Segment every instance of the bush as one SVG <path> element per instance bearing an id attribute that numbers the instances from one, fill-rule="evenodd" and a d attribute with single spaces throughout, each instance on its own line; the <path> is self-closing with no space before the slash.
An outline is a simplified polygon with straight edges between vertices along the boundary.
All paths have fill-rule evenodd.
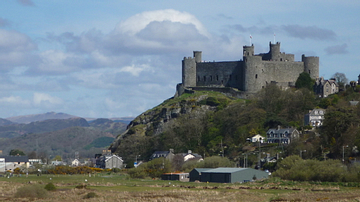
<path id="1" fill-rule="evenodd" d="M 84 196 L 83 199 L 85 199 L 94 198 L 98 196 L 95 192 L 90 192 Z"/>
<path id="2" fill-rule="evenodd" d="M 52 183 L 48 183 L 47 186 L 46 184 L 44 188 L 48 191 L 55 191 L 56 189 L 55 185 Z"/>
<path id="3" fill-rule="evenodd" d="M 139 168 L 132 168 L 128 170 L 128 174 L 129 174 L 131 178 L 138 178 L 143 179 L 148 176 L 148 175 L 145 170 L 141 167 L 137 167 Z"/>
<path id="4" fill-rule="evenodd" d="M 38 185 L 28 185 L 30 186 L 26 186 L 18 188 L 16 194 L 15 192 L 15 197 L 18 198 L 44 198 L 48 197 L 48 193 L 47 192 L 42 186 Z"/>

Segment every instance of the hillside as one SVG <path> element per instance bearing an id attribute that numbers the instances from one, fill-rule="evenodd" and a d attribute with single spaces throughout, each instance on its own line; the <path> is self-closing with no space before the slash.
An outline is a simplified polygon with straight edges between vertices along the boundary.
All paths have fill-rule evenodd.
<path id="1" fill-rule="evenodd" d="M 23 123 L 25 124 L 38 121 L 42 121 L 52 119 L 63 119 L 76 118 L 76 116 L 71 115 L 63 113 L 48 112 L 48 113 L 39 114 L 25 115 L 21 116 L 11 117 L 5 118 L 8 120 L 15 123 Z"/>
<path id="2" fill-rule="evenodd" d="M 126 128 L 126 124 L 118 122 L 114 122 L 109 119 L 97 119 L 89 124 L 84 118 L 71 118 L 69 119 L 53 119 L 34 122 L 27 124 L 15 124 L 0 126 L 0 149 L 6 154 L 13 149 L 19 149 L 28 154 L 34 151 L 47 156 L 52 155 L 61 155 L 64 157 L 73 157 L 74 152 L 79 151 L 81 156 L 92 157 L 96 153 L 101 153 L 101 150 L 108 147 L 118 134 L 124 132 Z"/>
<path id="3" fill-rule="evenodd" d="M 88 126 L 93 127 L 112 134 L 116 135 L 120 134 L 126 130 L 126 124 L 121 122 L 115 122 L 109 119 L 100 118 L 90 122 Z"/>
<path id="4" fill-rule="evenodd" d="M 51 156 L 60 155 L 64 158 L 70 157 L 74 158 L 74 154 L 76 151 L 80 153 L 80 156 L 85 157 L 93 157 L 95 153 L 99 153 L 105 147 L 95 147 L 96 145 L 88 147 L 85 146 L 92 144 L 94 140 L 103 137 L 107 137 L 114 138 L 115 136 L 109 133 L 104 132 L 98 129 L 86 127 L 80 127 L 72 127 L 52 132 L 45 133 L 39 134 L 26 134 L 13 138 L 1 141 L 0 142 L 0 148 L 6 153 L 12 149 L 19 149 L 28 153 L 35 151 L 40 155 L 45 155 L 49 157 Z"/>
<path id="5" fill-rule="evenodd" d="M 156 150 L 166 150 L 170 148 L 168 147 L 185 150 L 190 149 L 176 140 L 181 141 L 191 142 L 194 140 L 191 136 L 197 129 L 197 125 L 201 126 L 201 120 L 205 118 L 209 112 L 214 112 L 222 110 L 229 105 L 237 104 L 238 105 L 244 105 L 245 101 L 240 99 L 232 98 L 226 96 L 220 93 L 214 92 L 207 92 L 199 91 L 193 94 L 184 94 L 176 98 L 170 98 L 154 108 L 143 113 L 137 117 L 128 125 L 128 129 L 123 133 L 117 137 L 110 147 L 111 150 L 126 158 L 126 157 L 130 159 L 140 154 L 144 157 L 149 155 Z M 168 134 L 171 130 L 186 131 L 185 137 L 174 137 Z M 160 142 L 170 138 L 172 143 L 168 143 Z M 172 147 L 172 145 L 177 145 L 176 147 Z"/>
<path id="6" fill-rule="evenodd" d="M 13 124 L 13 122 L 9 121 L 10 120 L 0 118 L 0 126 L 9 125 Z"/>
<path id="7" fill-rule="evenodd" d="M 270 128 L 283 128 L 292 127 L 301 131 L 300 139 L 293 141 L 289 145 L 267 144 L 262 145 L 262 152 L 266 152 L 271 156 L 278 156 L 285 157 L 289 155 L 299 155 L 299 151 L 307 151 L 302 153 L 303 158 L 315 158 L 319 159 L 330 158 L 341 159 L 343 152 L 346 157 L 359 158 L 360 154 L 356 148 L 360 147 L 360 105 L 356 106 L 351 105 L 349 101 L 360 100 L 360 87 L 349 88 L 345 91 L 323 98 L 316 97 L 312 91 L 304 88 L 299 89 L 291 88 L 283 91 L 274 85 L 269 85 L 258 93 L 252 100 L 241 100 L 225 96 L 219 93 L 209 92 L 197 92 L 193 94 L 184 94 L 179 97 L 167 100 L 158 106 L 145 112 L 137 117 L 128 125 L 128 129 L 113 142 L 110 149 L 121 156 L 127 161 L 133 161 L 138 154 L 147 161 L 151 153 L 157 150 L 166 151 L 172 148 L 177 154 L 189 150 L 206 156 L 223 155 L 237 162 L 247 156 L 248 165 L 254 165 L 258 160 L 258 144 L 251 144 L 246 139 L 258 133 L 266 138 L 266 131 Z M 314 108 L 322 108 L 326 109 L 325 119 L 323 127 L 311 129 L 311 127 L 304 127 L 304 115 Z M 343 145 L 348 145 L 349 149 L 342 151 Z"/>
<path id="8" fill-rule="evenodd" d="M 26 124 L 16 124 L 6 125 L 0 126 L 0 138 L 10 138 L 17 137 L 23 134 L 34 133 L 42 133 L 55 131 L 60 130 L 71 127 L 77 126 L 84 127 L 88 127 L 90 126 L 86 120 L 82 118 L 71 118 L 69 119 L 52 119 L 41 121 L 33 122 Z"/>

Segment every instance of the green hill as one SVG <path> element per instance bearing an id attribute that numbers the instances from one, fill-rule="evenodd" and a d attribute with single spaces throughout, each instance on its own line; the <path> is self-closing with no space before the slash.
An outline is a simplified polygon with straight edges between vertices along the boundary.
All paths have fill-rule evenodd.
<path id="1" fill-rule="evenodd" d="M 280 127 L 284 128 L 289 127 L 297 128 L 301 133 L 299 141 L 294 141 L 289 145 L 265 144 L 262 151 L 272 156 L 278 156 L 299 155 L 299 151 L 307 151 L 302 153 L 303 158 L 341 158 L 344 151 L 346 157 L 359 158 L 359 152 L 355 149 L 340 150 L 345 144 L 350 148 L 360 148 L 360 105 L 356 106 L 350 105 L 349 100 L 360 100 L 360 87 L 350 88 L 338 94 L 323 98 L 316 97 L 313 92 L 307 89 L 294 89 L 282 90 L 274 85 L 270 85 L 261 91 L 251 100 L 243 100 L 226 96 L 220 93 L 210 92 L 196 92 L 192 94 L 184 94 L 177 98 L 168 99 L 158 106 L 141 114 L 130 123 L 127 130 L 116 138 L 109 149 L 117 153 L 126 160 L 135 159 L 135 155 L 141 155 L 146 161 L 155 150 L 165 151 L 173 148 L 177 154 L 189 150 L 206 156 L 223 155 L 237 162 L 248 154 L 249 166 L 257 162 L 258 154 L 258 145 L 247 142 L 247 138 L 259 134 L 265 137 L 267 129 Z M 326 108 L 324 126 L 311 130 L 307 130 L 308 126 L 304 128 L 304 115 L 314 108 Z"/>

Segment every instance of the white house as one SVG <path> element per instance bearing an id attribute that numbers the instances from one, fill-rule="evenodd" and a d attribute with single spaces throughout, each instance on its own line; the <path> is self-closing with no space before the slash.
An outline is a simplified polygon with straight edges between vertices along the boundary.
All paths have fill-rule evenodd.
<path id="1" fill-rule="evenodd" d="M 254 142 L 252 143 L 257 142 L 263 143 L 263 142 L 265 138 L 262 136 L 258 134 L 252 137 L 251 138 L 251 142 Z"/>
<path id="2" fill-rule="evenodd" d="M 324 117 L 326 110 L 324 109 L 312 109 L 314 110 L 310 110 L 309 113 L 304 116 L 304 125 L 309 125 L 314 127 L 318 127 L 323 125 Z"/>

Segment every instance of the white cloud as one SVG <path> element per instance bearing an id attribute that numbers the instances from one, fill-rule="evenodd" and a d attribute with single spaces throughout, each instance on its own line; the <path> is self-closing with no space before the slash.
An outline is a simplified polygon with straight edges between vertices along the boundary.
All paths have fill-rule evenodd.
<path id="1" fill-rule="evenodd" d="M 148 11 L 133 16 L 118 25 L 116 29 L 117 32 L 131 34 L 129 35 L 134 35 L 144 29 L 148 25 L 152 22 L 164 22 L 162 21 L 178 22 L 184 24 L 193 24 L 199 32 L 201 34 L 205 36 L 209 36 L 209 35 L 205 28 L 199 20 L 194 16 L 186 12 L 182 12 L 171 9 L 164 10 Z"/>
<path id="2" fill-rule="evenodd" d="M 8 97 L 4 97 L 0 98 L 0 104 L 3 106 L 10 106 L 8 105 L 14 106 L 18 106 L 19 108 L 28 107 L 32 104 L 29 101 L 29 100 L 24 99 L 19 96 L 10 96 Z"/>
<path id="3" fill-rule="evenodd" d="M 146 71 L 150 71 L 151 69 L 151 67 L 150 66 L 145 64 L 141 65 L 139 65 L 135 66 L 134 64 L 130 66 L 126 66 L 120 69 L 120 72 L 126 72 L 132 74 L 134 76 L 138 77 L 141 72 Z"/>
<path id="4" fill-rule="evenodd" d="M 59 105 L 63 104 L 63 100 L 59 98 L 55 97 L 52 96 L 44 93 L 34 93 L 33 97 L 33 101 L 34 105 L 43 106 L 45 106 L 44 105 L 49 107 L 55 105 Z"/>

